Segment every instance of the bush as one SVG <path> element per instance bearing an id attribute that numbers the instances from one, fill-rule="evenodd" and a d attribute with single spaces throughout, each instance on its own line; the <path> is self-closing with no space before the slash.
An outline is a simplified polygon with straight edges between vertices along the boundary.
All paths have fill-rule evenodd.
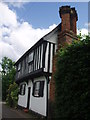
<path id="1" fill-rule="evenodd" d="M 89 104 L 90 90 L 89 82 L 90 76 L 90 37 L 88 36 L 85 37 L 87 38 L 83 40 L 78 42 L 74 42 L 66 48 L 64 48 L 60 49 L 57 60 L 56 71 L 55 76 L 56 94 L 55 92 L 56 97 L 55 101 L 56 107 L 56 116 L 60 118 L 61 118 L 61 120 L 66 118 L 66 120 L 71 118 L 72 119 L 76 118 L 74 119 L 80 120 L 78 119 L 90 120 L 89 108 L 90 108 Z"/>
<path id="2" fill-rule="evenodd" d="M 6 103 L 11 107 L 15 107 L 16 108 L 17 107 L 18 95 L 18 86 L 15 82 L 9 86 L 8 93 L 6 100 Z"/>

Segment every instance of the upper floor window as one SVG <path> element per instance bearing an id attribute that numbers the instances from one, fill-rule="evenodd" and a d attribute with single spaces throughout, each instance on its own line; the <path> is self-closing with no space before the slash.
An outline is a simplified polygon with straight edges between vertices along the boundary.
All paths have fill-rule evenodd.
<path id="1" fill-rule="evenodd" d="M 28 61 L 29 63 L 33 61 L 33 52 L 29 54 L 29 58 Z"/>
<path id="2" fill-rule="evenodd" d="M 26 56 L 24 59 L 24 67 L 26 70 Z"/>
<path id="3" fill-rule="evenodd" d="M 29 73 L 33 71 L 33 53 L 32 51 L 29 55 L 28 61 L 29 67 Z"/>
<path id="4" fill-rule="evenodd" d="M 18 66 L 18 70 L 19 72 L 21 68 L 21 64 L 19 62 Z"/>
<path id="5" fill-rule="evenodd" d="M 33 64 L 32 61 L 29 65 L 29 73 L 33 71 Z"/>

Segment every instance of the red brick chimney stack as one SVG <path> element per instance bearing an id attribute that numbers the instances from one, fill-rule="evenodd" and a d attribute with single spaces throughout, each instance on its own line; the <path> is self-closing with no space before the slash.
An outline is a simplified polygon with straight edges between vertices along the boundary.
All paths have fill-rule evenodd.
<path id="1" fill-rule="evenodd" d="M 75 8 L 71 8 L 71 30 L 76 34 L 77 34 L 77 30 L 76 23 L 78 19 L 77 14 Z"/>
<path id="2" fill-rule="evenodd" d="M 76 23 L 78 19 L 77 14 L 75 8 L 70 8 L 70 6 L 63 6 L 59 8 L 59 12 L 61 19 L 61 31 L 59 32 L 58 41 L 58 48 L 59 50 L 61 46 L 65 46 L 65 44 L 71 44 L 74 39 L 77 40 L 76 31 L 77 27 L 76 29 Z"/>
<path id="3" fill-rule="evenodd" d="M 75 8 L 70 8 L 70 6 L 62 6 L 61 8 L 60 6 L 59 12 L 61 19 L 61 31 L 68 30 L 72 30 L 76 35 L 76 22 L 78 19 L 77 14 Z"/>

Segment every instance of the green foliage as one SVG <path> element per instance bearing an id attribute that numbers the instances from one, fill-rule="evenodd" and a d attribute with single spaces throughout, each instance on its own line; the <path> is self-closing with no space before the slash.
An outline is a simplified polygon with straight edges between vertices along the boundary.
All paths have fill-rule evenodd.
<path id="1" fill-rule="evenodd" d="M 10 59 L 6 57 L 5 56 L 2 60 L 2 63 L 0 63 L 2 68 L 2 72 L 1 70 L 2 76 L 2 99 L 5 100 L 6 100 L 7 92 L 8 87 L 9 89 L 9 85 L 13 83 L 15 79 L 15 75 L 16 71 L 14 65 L 15 62 L 14 62 Z"/>
<path id="2" fill-rule="evenodd" d="M 89 104 L 90 92 L 89 80 L 90 78 L 90 36 L 86 36 L 86 38 L 81 41 L 76 42 L 76 41 L 72 43 L 72 44 L 65 48 L 60 49 L 57 60 L 57 67 L 55 75 L 55 79 L 56 91 L 55 96 L 56 94 L 56 116 L 61 118 L 61 120 L 64 119 L 75 119 L 80 120 L 78 119 L 90 120 L 89 108 L 90 108 Z"/>
<path id="3" fill-rule="evenodd" d="M 12 107 L 17 107 L 18 93 L 18 86 L 15 82 L 9 86 L 8 93 L 6 101 L 9 106 Z"/>
<path id="4" fill-rule="evenodd" d="M 4 75 L 10 73 L 14 68 L 14 66 L 15 62 L 14 62 L 10 59 L 6 57 L 5 56 L 2 60 L 1 67 L 2 65 L 2 75 Z"/>
<path id="5" fill-rule="evenodd" d="M 14 65 L 15 62 L 14 62 L 10 59 L 6 57 L 5 56 L 2 60 L 1 67 L 2 65 L 2 72 L 1 70 L 2 76 L 2 99 L 5 100 L 6 100 L 7 104 L 12 107 L 17 107 L 18 93 L 18 85 L 13 81 L 15 81 L 15 77 L 16 71 Z"/>

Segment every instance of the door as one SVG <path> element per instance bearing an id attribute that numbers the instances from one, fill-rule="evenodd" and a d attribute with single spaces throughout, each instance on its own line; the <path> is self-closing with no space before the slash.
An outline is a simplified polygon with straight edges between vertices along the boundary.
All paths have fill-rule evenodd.
<path id="1" fill-rule="evenodd" d="M 28 87 L 28 94 L 27 105 L 28 110 L 29 109 L 30 101 L 30 95 L 31 87 Z"/>

